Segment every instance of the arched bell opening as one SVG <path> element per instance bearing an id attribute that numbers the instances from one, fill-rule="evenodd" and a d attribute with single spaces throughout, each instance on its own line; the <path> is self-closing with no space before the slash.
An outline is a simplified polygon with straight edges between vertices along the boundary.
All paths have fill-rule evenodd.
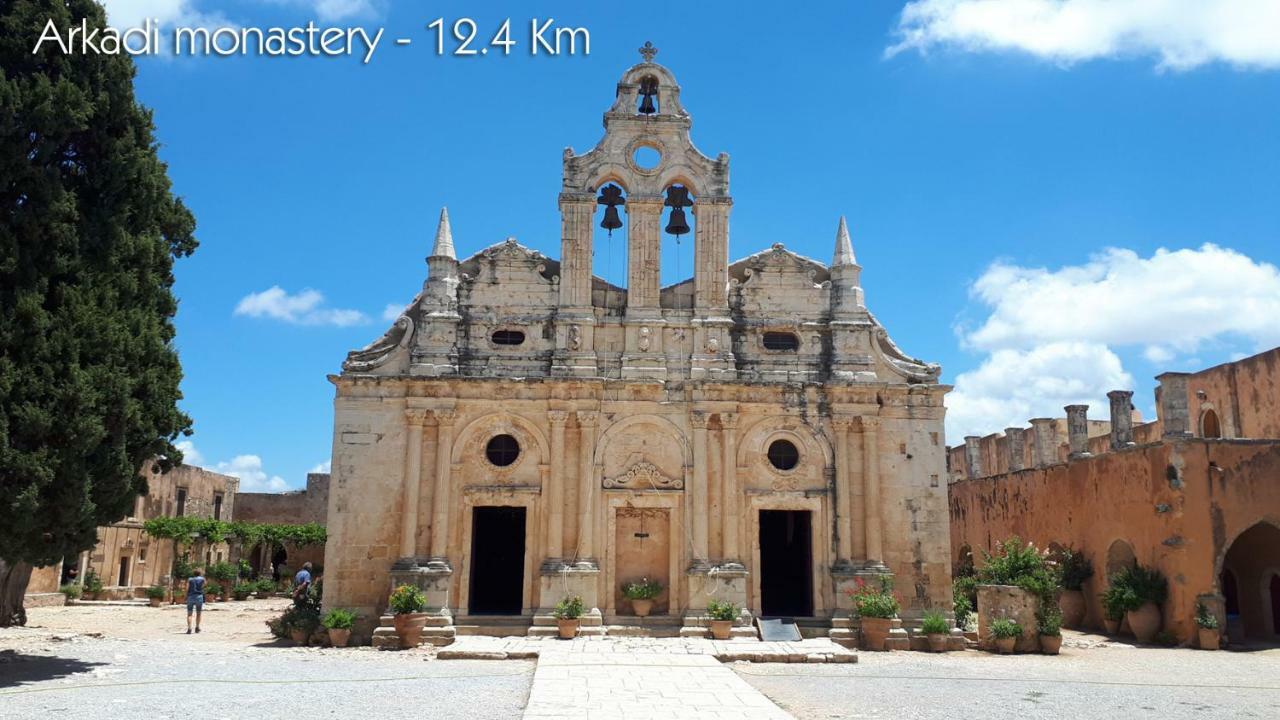
<path id="1" fill-rule="evenodd" d="M 636 112 L 640 115 L 655 115 L 660 112 L 659 81 L 655 75 L 644 75 L 640 80 L 637 92 L 637 103 Z"/>
<path id="2" fill-rule="evenodd" d="M 667 287 L 691 279 L 695 272 L 694 260 L 695 256 L 696 214 L 693 210 L 695 201 L 692 188 L 684 183 L 673 183 L 664 190 L 663 195 L 661 266 L 661 285 Z M 690 308 L 692 296 L 690 286 L 690 293 L 674 293 L 670 306 L 677 308 Z"/>
<path id="3" fill-rule="evenodd" d="M 601 184 L 596 193 L 597 210 L 594 215 L 592 272 L 596 276 L 603 279 L 614 287 L 605 290 L 606 294 L 622 294 L 617 289 L 627 288 L 628 260 L 628 225 L 626 215 L 626 205 L 627 191 L 619 182 L 608 181 Z M 620 297 L 606 297 L 604 303 L 606 307 L 621 305 L 624 299 Z"/>

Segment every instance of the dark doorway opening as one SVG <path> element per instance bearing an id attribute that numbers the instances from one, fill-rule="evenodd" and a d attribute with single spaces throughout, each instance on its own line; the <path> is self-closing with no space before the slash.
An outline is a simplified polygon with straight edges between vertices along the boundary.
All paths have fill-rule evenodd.
<path id="1" fill-rule="evenodd" d="M 522 613 L 524 577 L 526 510 L 522 507 L 482 506 L 473 508 L 469 601 L 468 606 L 470 614 L 517 615 Z"/>
<path id="2" fill-rule="evenodd" d="M 764 617 L 808 617 L 813 615 L 813 587 L 811 571 L 811 512 L 805 511 L 761 510 L 759 518 L 759 535 L 761 559 L 761 610 Z"/>

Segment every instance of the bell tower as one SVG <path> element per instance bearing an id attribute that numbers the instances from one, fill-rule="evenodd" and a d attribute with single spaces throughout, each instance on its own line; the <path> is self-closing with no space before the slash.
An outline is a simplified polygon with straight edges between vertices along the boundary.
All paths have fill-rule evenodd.
<path id="1" fill-rule="evenodd" d="M 670 70 L 653 61 L 658 50 L 649 42 L 639 50 L 643 60 L 626 71 L 617 85 L 615 102 L 604 116 L 605 135 L 594 148 L 579 156 L 567 147 L 563 157 L 563 180 L 559 200 L 562 218 L 561 272 L 554 374 L 565 376 L 599 376 L 595 347 L 596 314 L 592 302 L 593 231 L 601 216 L 608 227 L 618 227 L 617 210 L 624 212 L 628 246 L 627 302 L 623 319 L 624 332 L 622 378 L 668 378 L 663 346 L 667 322 L 660 287 L 664 214 L 669 212 L 671 232 L 689 231 L 686 213 L 694 216 L 694 258 L 691 378 L 734 378 L 728 299 L 728 216 L 733 203 L 729 192 L 729 157 L 723 152 L 714 160 L 702 154 L 689 139 L 692 120 L 681 104 L 679 86 Z M 619 189 L 627 194 L 621 203 Z"/>

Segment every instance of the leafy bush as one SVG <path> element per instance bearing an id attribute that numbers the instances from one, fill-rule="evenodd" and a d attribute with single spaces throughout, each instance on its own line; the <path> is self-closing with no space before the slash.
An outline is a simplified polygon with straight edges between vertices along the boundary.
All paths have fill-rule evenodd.
<path id="1" fill-rule="evenodd" d="M 246 559 L 240 558 L 237 563 L 237 578 L 248 580 L 253 578 L 253 570 L 251 565 Z"/>
<path id="2" fill-rule="evenodd" d="M 206 582 L 205 589 L 205 594 L 211 596 L 217 596 L 222 594 L 223 590 L 223 586 L 218 582 L 214 580 L 210 580 Z"/>
<path id="3" fill-rule="evenodd" d="M 998 639 L 1014 637 L 1018 637 L 1022 635 L 1023 629 L 1017 622 L 1007 618 L 1002 618 L 994 621 L 991 626 L 990 633 L 994 638 Z"/>
<path id="4" fill-rule="evenodd" d="M 235 580 L 237 575 L 237 568 L 230 563 L 226 562 L 220 562 L 212 564 L 208 569 L 207 577 L 225 584 Z"/>
<path id="5" fill-rule="evenodd" d="M 867 583 L 861 578 L 856 578 L 856 586 L 848 592 L 854 604 L 856 613 L 859 617 L 888 619 L 896 617 L 901 606 L 893 594 L 893 581 L 891 575 L 882 575 L 879 580 L 879 587 Z"/>
<path id="6" fill-rule="evenodd" d="M 300 630 L 308 635 L 315 632 L 321 625 L 322 584 L 318 582 L 312 585 L 307 591 L 294 600 L 293 604 L 278 618 L 266 622 L 275 637 L 287 637 L 294 630 Z"/>
<path id="7" fill-rule="evenodd" d="M 552 614 L 558 619 L 563 619 L 570 620 L 580 618 L 584 610 L 584 602 L 580 596 L 564 597 L 555 607 Z"/>
<path id="8" fill-rule="evenodd" d="M 1108 620 L 1119 621 L 1123 619 L 1126 608 L 1134 602 L 1127 596 L 1132 594 L 1130 590 L 1113 584 L 1102 593 L 1101 599 L 1104 615 Z M 1139 602 L 1135 607 L 1140 606 Z"/>
<path id="9" fill-rule="evenodd" d="M 1053 558 L 1056 564 L 1061 586 L 1067 590 L 1080 591 L 1087 580 L 1093 576 L 1094 572 L 1091 562 L 1083 553 L 1068 546 L 1057 551 Z"/>
<path id="10" fill-rule="evenodd" d="M 183 553 L 175 558 L 173 566 L 173 577 L 178 580 L 184 580 L 190 577 L 194 574 L 195 567 L 191 561 L 189 553 Z"/>
<path id="11" fill-rule="evenodd" d="M 1211 612 L 1209 608 L 1202 603 L 1197 603 L 1195 619 L 1198 626 L 1205 629 L 1218 629 L 1219 623 L 1217 616 Z"/>
<path id="12" fill-rule="evenodd" d="M 652 581 L 647 578 L 644 578 L 637 582 L 627 583 L 623 585 L 622 590 L 623 594 L 627 599 L 634 600 L 643 600 L 656 598 L 663 591 L 663 585 L 656 580 Z"/>
<path id="13" fill-rule="evenodd" d="M 1018 586 L 1040 598 L 1042 605 L 1055 602 L 1060 585 L 1058 576 L 1045 554 L 1030 543 L 1024 543 L 1015 535 L 1001 543 L 997 543 L 995 555 L 984 552 L 984 564 L 977 574 L 980 583 Z"/>
<path id="14" fill-rule="evenodd" d="M 83 589 L 79 584 L 71 583 L 60 586 L 59 591 L 69 600 L 78 600 L 82 595 Z"/>
<path id="15" fill-rule="evenodd" d="M 1168 597 L 1168 584 L 1166 579 L 1158 569 L 1136 565 L 1124 568 L 1111 577 L 1108 592 L 1116 590 L 1115 600 L 1124 611 L 1132 611 L 1138 609 L 1147 603 L 1162 604 Z"/>
<path id="16" fill-rule="evenodd" d="M 949 624 L 943 614 L 935 611 L 926 613 L 923 617 L 921 624 L 921 630 L 925 635 L 934 634 L 944 634 L 949 633 L 950 629 Z"/>
<path id="17" fill-rule="evenodd" d="M 83 585 L 83 592 L 91 594 L 95 594 L 103 591 L 104 586 L 100 577 L 92 568 L 87 569 Z"/>
<path id="18" fill-rule="evenodd" d="M 324 615 L 322 622 L 323 626 L 328 629 L 348 629 L 352 628 L 357 617 L 356 612 L 342 608 L 334 608 Z"/>
<path id="19" fill-rule="evenodd" d="M 255 592 L 255 584 L 248 582 L 240 582 L 233 586 L 232 591 L 237 599 L 242 599 Z"/>
<path id="20" fill-rule="evenodd" d="M 731 602 L 713 599 L 708 602 L 706 610 L 708 615 L 712 620 L 721 621 L 734 621 L 740 616 L 740 607 Z"/>
<path id="21" fill-rule="evenodd" d="M 167 588 L 159 585 L 153 585 L 146 588 L 145 593 L 149 599 L 161 599 L 165 598 L 168 592 Z"/>
<path id="22" fill-rule="evenodd" d="M 1037 615 L 1037 625 L 1038 633 L 1043 636 L 1061 636 L 1062 616 L 1060 609 L 1056 605 L 1042 608 Z"/>
<path id="23" fill-rule="evenodd" d="M 396 588 L 390 596 L 389 605 L 395 614 L 420 613 L 426 608 L 426 597 L 422 590 L 412 585 L 404 584 Z"/>
<path id="24" fill-rule="evenodd" d="M 274 593 L 276 590 L 276 583 L 270 577 L 260 579 L 253 584 L 256 591 L 262 593 Z"/>
<path id="25" fill-rule="evenodd" d="M 962 627 L 967 626 L 977 604 L 976 591 L 978 580 L 974 575 L 956 577 L 953 581 L 953 609 L 957 626 Z"/>

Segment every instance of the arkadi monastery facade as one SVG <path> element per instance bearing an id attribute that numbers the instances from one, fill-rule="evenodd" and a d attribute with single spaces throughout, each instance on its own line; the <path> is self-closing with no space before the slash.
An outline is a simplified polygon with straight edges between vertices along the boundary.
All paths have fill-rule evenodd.
<path id="1" fill-rule="evenodd" d="M 422 290 L 381 338 L 348 356 L 337 376 L 325 575 L 325 605 L 355 608 L 370 633 L 394 585 L 412 583 L 426 589 L 437 642 L 459 632 L 554 633 L 553 606 L 568 595 L 585 599 L 584 633 L 636 624 L 620 586 L 645 577 L 663 584 L 648 630 L 702 634 L 708 600 L 729 600 L 744 608 L 738 624 L 745 634 L 754 616 L 795 618 L 807 634 L 824 634 L 851 606 L 845 591 L 863 578 L 892 573 L 908 624 L 929 609 L 952 610 L 942 386 L 938 367 L 901 352 L 867 308 L 849 232 L 840 219 L 830 266 L 796 254 L 779 244 L 731 263 L 729 155 L 707 156 L 694 147 L 676 79 L 645 46 L 642 61 L 625 72 L 604 118 L 605 136 L 585 154 L 564 150 L 562 185 L 547 192 L 561 210 L 561 258 L 552 259 L 508 239 L 459 261 L 448 214 L 442 211 Z M 603 227 L 627 247 L 627 288 L 618 287 L 591 273 Z M 660 287 L 660 245 L 687 233 L 694 246 L 693 278 Z"/>

